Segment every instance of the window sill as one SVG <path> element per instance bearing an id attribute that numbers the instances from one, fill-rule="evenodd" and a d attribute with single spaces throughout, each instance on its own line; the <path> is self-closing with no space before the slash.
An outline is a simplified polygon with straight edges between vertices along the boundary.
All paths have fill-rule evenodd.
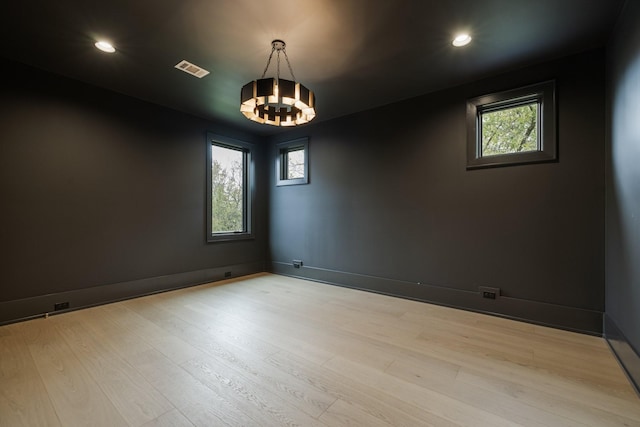
<path id="1" fill-rule="evenodd" d="M 209 235 L 207 239 L 207 243 L 222 242 L 236 241 L 247 240 L 251 240 L 255 239 L 255 235 L 249 233 L 236 232 L 238 233 L 220 233 Z"/>
<path id="2" fill-rule="evenodd" d="M 532 151 L 534 152 L 516 153 L 488 156 L 469 160 L 466 169 L 468 170 L 486 168 L 493 168 L 498 167 L 511 166 L 552 162 L 557 162 L 557 156 L 540 151 Z"/>

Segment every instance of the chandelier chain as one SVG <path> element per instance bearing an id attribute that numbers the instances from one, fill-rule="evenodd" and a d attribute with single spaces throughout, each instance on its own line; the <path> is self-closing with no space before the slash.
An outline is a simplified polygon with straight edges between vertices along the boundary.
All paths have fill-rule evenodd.
<path id="1" fill-rule="evenodd" d="M 272 47 L 272 50 L 270 54 L 266 65 L 261 78 L 264 78 L 269 67 L 273 54 L 276 49 L 275 47 Z"/>
<path id="2" fill-rule="evenodd" d="M 296 81 L 296 79 L 291 66 L 288 56 L 286 52 L 286 49 L 283 49 L 283 52 L 285 56 L 289 70 L 294 81 Z"/>
<path id="3" fill-rule="evenodd" d="M 294 82 L 296 79 L 286 51 L 286 48 L 278 49 L 274 46 L 270 54 L 266 65 L 262 74 L 261 79 L 265 77 L 271 62 L 274 52 L 277 51 L 277 68 L 276 81 L 279 81 L 280 69 L 280 52 L 283 51 L 290 73 Z"/>
<path id="4" fill-rule="evenodd" d="M 279 84 L 280 66 L 280 50 L 278 50 L 277 61 L 277 65 L 276 80 L 276 84 L 280 85 Z"/>

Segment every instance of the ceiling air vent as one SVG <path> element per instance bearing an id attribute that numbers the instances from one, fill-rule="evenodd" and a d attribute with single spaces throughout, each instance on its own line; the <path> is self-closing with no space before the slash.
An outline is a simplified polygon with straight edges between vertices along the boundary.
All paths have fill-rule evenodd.
<path id="1" fill-rule="evenodd" d="M 196 77 L 201 78 L 209 74 L 210 72 L 200 67 L 185 60 L 182 60 L 181 62 L 175 65 L 175 68 L 179 69 Z"/>

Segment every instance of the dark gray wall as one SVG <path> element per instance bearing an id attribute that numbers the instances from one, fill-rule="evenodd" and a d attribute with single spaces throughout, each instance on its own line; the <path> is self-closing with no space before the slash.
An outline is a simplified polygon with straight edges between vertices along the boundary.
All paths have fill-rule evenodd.
<path id="1" fill-rule="evenodd" d="M 270 253 L 273 271 L 330 281 L 351 280 L 356 287 L 498 313 L 598 333 L 604 308 L 604 203 L 605 51 L 596 50 L 354 115 L 298 129 L 271 138 L 271 159 L 275 156 L 274 144 L 301 136 L 310 137 L 310 185 L 274 187 L 273 165 L 269 213 Z M 471 97 L 548 80 L 557 79 L 559 162 L 466 171 L 466 100 Z M 478 305 L 468 298 L 482 286 L 500 287 L 510 304 Z M 556 318 L 545 318 L 544 310 L 562 307 L 591 312 L 589 323 L 571 324 L 571 309 Z M 506 305 L 533 302 L 531 313 L 513 314 Z M 292 259 L 302 259 L 305 266 L 300 270 L 288 268 Z"/>
<path id="2" fill-rule="evenodd" d="M 182 275 L 179 281 L 197 281 L 198 274 L 229 266 L 260 265 L 270 258 L 272 270 L 413 298 L 417 298 L 597 333 L 604 304 L 604 169 L 604 52 L 597 50 L 370 111 L 285 132 L 271 139 L 269 154 L 259 138 L 240 131 L 12 63 L 1 63 L 8 77 L 0 83 L 0 182 L 2 241 L 9 254 L 2 258 L 3 276 L 0 303 L 85 290 L 95 300 L 112 285 L 112 296 L 122 295 L 130 282 L 144 292 L 174 286 L 177 281 L 147 279 Z M 560 162 L 470 171 L 465 170 L 465 111 L 467 98 L 550 79 L 557 79 Z M 206 244 L 204 236 L 205 135 L 207 130 L 258 143 L 257 238 L 253 241 Z M 275 143 L 303 136 L 310 136 L 310 185 L 275 188 Z M 494 303 L 477 298 L 477 286 L 501 287 L 504 296 Z M 293 258 L 305 261 L 302 270 L 288 269 Z"/>
<path id="3" fill-rule="evenodd" d="M 640 86 L 640 1 L 627 1 L 609 47 L 609 134 L 607 146 L 606 201 L 606 296 L 607 334 L 636 384 L 640 383 L 640 298 Z"/>
<path id="4" fill-rule="evenodd" d="M 264 265 L 266 252 L 266 199 L 265 148 L 259 143 L 257 160 L 259 177 L 256 207 L 256 240 L 211 244 L 205 242 L 205 132 L 210 131 L 250 142 L 260 142 L 257 138 L 218 124 L 3 60 L 0 64 L 4 75 L 0 83 L 0 184 L 2 243 L 0 302 L 18 299 L 233 265 Z"/>

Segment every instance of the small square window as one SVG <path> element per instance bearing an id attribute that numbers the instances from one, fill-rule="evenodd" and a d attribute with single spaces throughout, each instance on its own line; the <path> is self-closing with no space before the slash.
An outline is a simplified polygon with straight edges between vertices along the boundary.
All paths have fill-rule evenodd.
<path id="1" fill-rule="evenodd" d="M 285 179 L 290 180 L 295 179 L 299 179 L 304 178 L 305 174 L 305 149 L 302 147 L 294 147 L 283 152 L 284 167 L 285 169 L 284 171 Z"/>
<path id="2" fill-rule="evenodd" d="M 557 159 L 555 115 L 555 82 L 546 82 L 540 84 L 484 96 L 469 100 L 467 106 L 467 124 L 468 128 L 467 145 L 467 169 L 553 161 Z"/>
<path id="3" fill-rule="evenodd" d="M 301 138 L 291 141 L 277 144 L 278 154 L 276 158 L 276 177 L 278 186 L 304 184 L 308 184 L 308 138 Z"/>
<path id="4" fill-rule="evenodd" d="M 507 154 L 533 152 L 539 150 L 538 130 L 539 118 L 539 103 L 535 101 L 522 105 L 505 108 L 493 111 L 489 110 L 481 112 L 481 153 L 482 157 Z"/>

